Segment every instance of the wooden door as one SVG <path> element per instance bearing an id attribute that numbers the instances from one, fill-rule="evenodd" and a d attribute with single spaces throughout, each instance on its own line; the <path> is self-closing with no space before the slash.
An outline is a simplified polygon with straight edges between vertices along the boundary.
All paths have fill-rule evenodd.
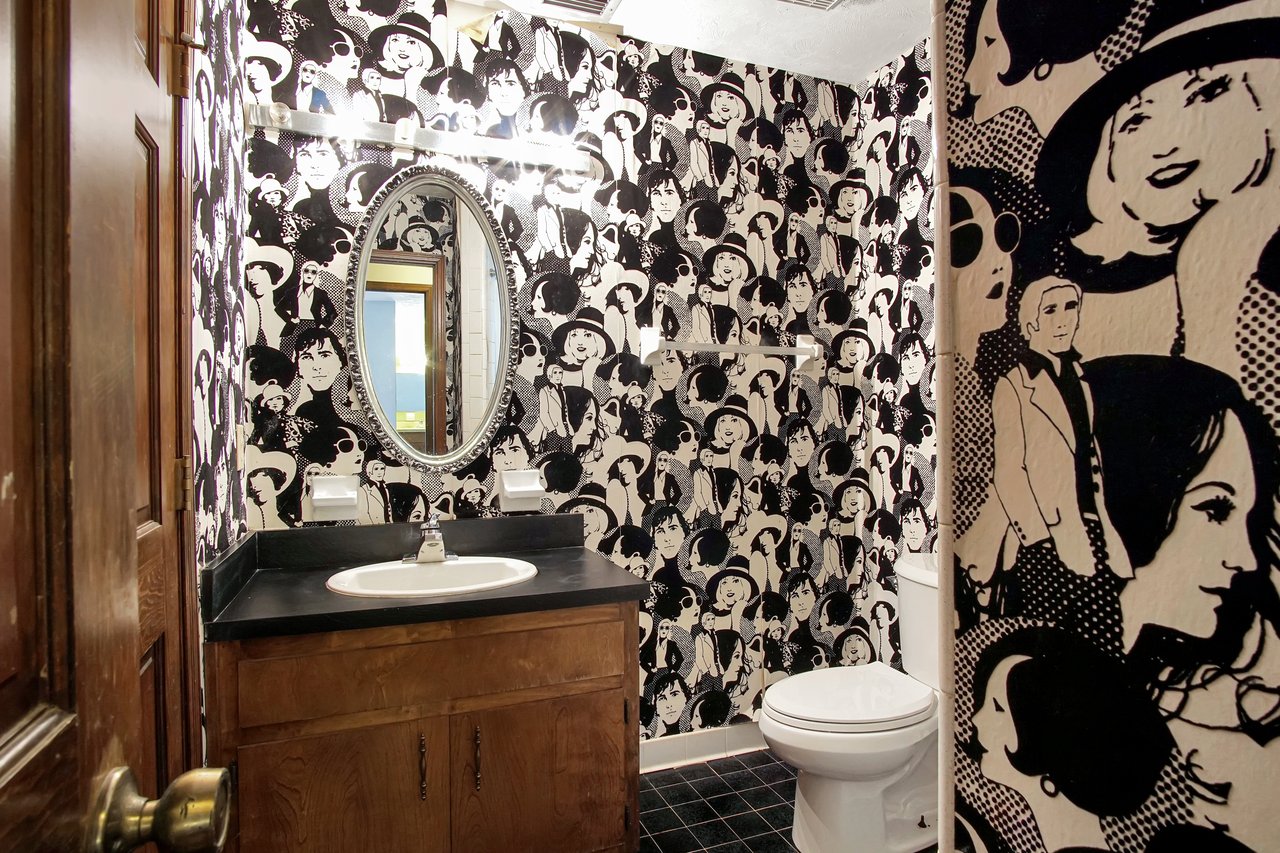
<path id="1" fill-rule="evenodd" d="M 452 825 L 453 853 L 487 853 L 510 850 L 550 850 L 572 853 L 612 849 L 625 843 L 629 828 L 626 738 L 634 737 L 634 727 L 624 724 L 625 691 L 617 690 L 546 700 L 489 711 L 454 715 L 450 720 L 451 766 L 454 793 Z"/>
<path id="2" fill-rule="evenodd" d="M 191 524 L 184 510 L 184 457 L 188 454 L 190 414 L 185 353 L 185 308 L 189 303 L 183 254 L 185 243 L 177 226 L 184 206 L 177 169 L 179 100 L 169 90 L 178 73 L 173 46 L 184 27 L 174 0 L 135 0 L 129 100 L 134 122 L 132 169 L 134 206 L 132 250 L 133 383 L 135 428 L 132 504 L 136 538 L 139 637 L 136 663 L 143 725 L 140 753 L 132 764 L 142 794 L 155 797 L 197 754 L 183 736 L 194 731 L 199 698 L 183 689 L 193 681 L 183 674 L 196 671 L 194 609 L 183 607 L 184 602 L 194 603 L 194 570 L 183 558 L 183 523 Z"/>
<path id="3" fill-rule="evenodd" d="M 85 825 L 103 779 L 116 766 L 131 764 L 152 781 L 185 763 L 182 712 L 165 710 L 164 738 L 152 738 L 139 677 L 150 644 L 139 639 L 153 608 L 140 603 L 139 557 L 137 482 L 140 441 L 154 441 L 153 424 L 167 418 L 178 435 L 183 395 L 170 388 L 167 402 L 137 387 L 180 382 L 181 372 L 137 381 L 138 271 L 145 267 L 154 293 L 176 286 L 173 252 L 175 132 L 157 97 L 148 104 L 135 69 L 147 66 L 153 93 L 160 93 L 173 36 L 172 10 L 159 16 L 138 0 L 0 0 L 0 324 L 0 578 L 0 817 L 0 850 L 80 851 Z M 147 682 L 157 685 L 157 702 L 174 702 L 170 680 L 182 689 L 182 670 L 169 670 Z M 183 657 L 181 630 L 164 623 L 164 664 Z M 167 407 L 139 424 L 139 399 Z M 146 173 L 148 209 L 138 210 L 141 173 Z M 152 304 L 145 323 L 157 322 L 164 304 Z M 159 369 L 163 355 L 153 350 L 147 367 Z M 131 226 L 142 219 L 145 240 Z"/>
<path id="4" fill-rule="evenodd" d="M 437 717 L 241 747 L 238 751 L 240 850 L 244 853 L 349 853 L 360 850 L 406 853 L 436 853 L 449 850 L 449 729 L 447 717 Z"/>

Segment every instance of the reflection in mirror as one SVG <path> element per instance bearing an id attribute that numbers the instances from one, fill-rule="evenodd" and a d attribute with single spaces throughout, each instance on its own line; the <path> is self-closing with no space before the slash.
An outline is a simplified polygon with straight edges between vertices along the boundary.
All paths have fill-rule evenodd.
<path id="1" fill-rule="evenodd" d="M 365 277 L 364 324 L 368 353 L 366 369 L 383 414 L 410 446 L 426 454 L 448 447 L 446 424 L 446 377 L 452 366 L 446 357 L 443 334 L 445 259 L 439 255 L 423 255 L 410 258 L 394 257 L 399 253 L 375 252 Z"/>
<path id="2" fill-rule="evenodd" d="M 497 238 L 484 223 L 488 216 L 476 197 L 443 177 L 433 174 L 406 181 L 386 195 L 368 223 L 357 279 L 356 310 L 360 337 L 363 391 L 386 433 L 408 458 L 437 465 L 470 448 L 491 423 L 504 383 L 508 354 L 507 329 L 511 321 L 505 269 L 500 265 Z"/>

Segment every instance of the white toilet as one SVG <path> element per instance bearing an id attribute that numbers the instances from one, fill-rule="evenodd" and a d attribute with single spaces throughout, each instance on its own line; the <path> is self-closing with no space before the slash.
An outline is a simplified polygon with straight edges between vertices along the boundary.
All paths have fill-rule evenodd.
<path id="1" fill-rule="evenodd" d="M 904 554 L 895 567 L 899 583 L 898 618 L 905 675 L 882 663 L 811 671 L 783 679 L 766 689 L 759 723 L 761 734 L 775 754 L 798 769 L 793 839 L 800 853 L 914 853 L 937 843 L 939 687 L 939 623 L 936 555 Z"/>

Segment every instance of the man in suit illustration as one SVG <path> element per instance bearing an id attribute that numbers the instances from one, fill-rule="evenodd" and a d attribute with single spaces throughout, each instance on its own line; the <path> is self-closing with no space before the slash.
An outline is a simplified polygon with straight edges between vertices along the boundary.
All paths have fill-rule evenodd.
<path id="1" fill-rule="evenodd" d="M 1028 346 L 1017 365 L 997 382 L 993 398 L 995 433 L 994 490 L 1008 519 L 1008 529 L 1016 539 L 1020 561 L 1028 548 L 1051 554 L 1075 574 L 1088 577 L 1106 568 L 1119 577 L 1132 577 L 1127 555 L 1106 513 L 1098 451 L 1093 435 L 1093 402 L 1074 342 L 1080 319 L 1081 291 L 1077 284 L 1051 276 L 1029 284 L 1019 306 L 1019 328 Z"/>

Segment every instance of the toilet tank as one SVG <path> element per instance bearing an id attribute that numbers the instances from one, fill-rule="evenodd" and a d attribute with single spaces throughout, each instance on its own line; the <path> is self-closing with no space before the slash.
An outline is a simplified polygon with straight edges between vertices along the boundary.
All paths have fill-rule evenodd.
<path id="1" fill-rule="evenodd" d="M 898 617 L 903 667 L 909 675 L 934 689 L 939 689 L 940 624 L 937 555 L 932 553 L 903 553 L 895 565 L 899 588 Z"/>

